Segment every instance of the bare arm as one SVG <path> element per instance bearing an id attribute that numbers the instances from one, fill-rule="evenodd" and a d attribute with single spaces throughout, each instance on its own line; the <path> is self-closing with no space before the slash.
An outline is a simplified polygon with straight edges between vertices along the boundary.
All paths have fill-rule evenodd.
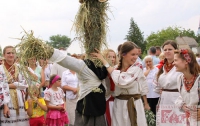
<path id="1" fill-rule="evenodd" d="M 32 102 L 33 102 L 30 98 L 28 101 L 28 106 L 27 113 L 30 118 L 33 114 L 33 112 L 32 107 L 33 109 Z"/>
<path id="2" fill-rule="evenodd" d="M 77 88 L 74 88 L 66 85 L 62 87 L 62 88 L 64 92 L 67 91 L 73 91 L 74 94 L 78 93 L 77 92 Z"/>
<path id="3" fill-rule="evenodd" d="M 13 84 L 9 84 L 9 89 L 16 89 L 17 87 Z"/>
<path id="4" fill-rule="evenodd" d="M 144 102 L 144 106 L 145 110 L 150 110 L 150 109 L 147 99 L 146 95 L 143 95 L 142 97 Z"/>
<path id="5" fill-rule="evenodd" d="M 145 76 L 148 76 L 149 72 L 150 72 L 150 68 L 148 67 L 146 67 L 146 71 L 144 73 Z"/>
<path id="6" fill-rule="evenodd" d="M 44 69 L 41 69 L 41 80 L 40 87 L 44 87 L 45 83 L 45 78 Z"/>
<path id="7" fill-rule="evenodd" d="M 65 98 L 63 98 L 64 104 L 64 109 L 66 112 L 66 102 Z"/>
<path id="8" fill-rule="evenodd" d="M 63 106 L 53 106 L 49 104 L 49 101 L 45 100 L 47 108 L 51 110 L 52 109 L 56 110 L 54 109 L 58 110 L 62 110 L 63 108 Z"/>

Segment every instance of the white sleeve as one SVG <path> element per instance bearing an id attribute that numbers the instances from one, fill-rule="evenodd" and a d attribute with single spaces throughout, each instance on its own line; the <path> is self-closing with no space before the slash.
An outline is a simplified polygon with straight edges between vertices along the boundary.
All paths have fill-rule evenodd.
<path id="1" fill-rule="evenodd" d="M 67 55 L 63 53 L 63 52 L 56 49 L 54 49 L 54 53 L 50 59 L 49 60 L 53 62 L 58 62 L 58 64 L 64 67 L 74 71 L 77 73 L 81 72 L 82 68 L 86 65 L 85 64 L 83 60 L 77 59 L 73 57 Z"/>
<path id="2" fill-rule="evenodd" d="M 111 76 L 116 86 L 123 88 L 129 88 L 132 83 L 134 83 L 134 81 L 137 81 L 138 83 L 138 78 L 139 80 L 141 76 L 142 78 L 143 73 L 142 69 L 136 66 L 131 66 L 131 68 L 129 68 L 127 72 L 121 72 L 120 74 L 120 70 L 114 70 L 111 74 Z"/>
<path id="3" fill-rule="evenodd" d="M 50 76 L 53 75 L 57 75 L 58 74 L 56 64 L 57 66 L 57 63 L 53 63 L 52 67 L 51 68 Z"/>
<path id="4" fill-rule="evenodd" d="M 155 92 L 159 94 L 160 94 L 160 90 L 162 89 L 160 85 L 158 84 L 157 75 L 155 75 L 153 81 L 153 83 L 155 86 L 153 90 Z"/>
<path id="5" fill-rule="evenodd" d="M 0 106 L 4 104 L 6 104 L 10 102 L 10 96 L 8 83 L 6 82 L 5 75 L 3 72 L 3 70 L 1 71 L 0 69 Z"/>
<path id="6" fill-rule="evenodd" d="M 144 75 L 141 77 L 140 76 L 139 82 L 141 86 L 142 91 L 141 89 L 141 95 L 143 96 L 144 95 L 148 95 L 146 94 L 150 91 L 149 90 L 147 83 L 146 78 Z"/>
<path id="7" fill-rule="evenodd" d="M 184 103 L 184 102 L 181 96 L 180 96 L 176 99 L 175 104 L 176 105 L 181 109 Z"/>
<path id="8" fill-rule="evenodd" d="M 66 86 L 67 85 L 66 78 L 67 80 L 66 75 L 66 73 L 68 70 L 64 71 L 62 74 L 61 83 L 61 87 Z"/>

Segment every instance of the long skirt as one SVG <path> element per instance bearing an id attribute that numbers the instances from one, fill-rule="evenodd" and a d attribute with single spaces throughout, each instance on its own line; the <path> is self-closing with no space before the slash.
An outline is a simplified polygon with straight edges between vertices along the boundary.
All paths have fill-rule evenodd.
<path id="1" fill-rule="evenodd" d="M 106 120 L 104 115 L 93 117 L 95 116 L 86 116 L 82 115 L 76 111 L 75 112 L 75 121 L 74 126 L 107 126 L 106 124 Z"/>
<path id="2" fill-rule="evenodd" d="M 179 107 L 175 105 L 176 98 L 177 99 L 180 95 L 180 93 L 178 92 L 174 92 L 162 91 L 162 93 L 160 97 L 160 101 L 159 101 L 157 106 L 156 121 L 157 126 L 168 126 L 173 125 L 180 126 L 184 126 L 186 122 L 181 119 L 185 114 L 184 112 L 180 111 Z"/>
<path id="3" fill-rule="evenodd" d="M 1 110 L 1 126 L 29 126 L 29 118 L 26 111 L 25 112 L 23 98 L 24 97 L 22 92 L 20 90 L 16 90 L 17 92 L 18 101 L 19 105 L 19 115 L 17 115 L 16 111 L 13 106 L 12 99 L 8 104 L 8 106 L 10 110 L 10 118 L 5 118 L 3 112 L 3 110 Z"/>
<path id="4" fill-rule="evenodd" d="M 111 121 L 111 126 L 131 126 L 130 118 L 128 112 L 127 104 L 127 100 L 122 100 L 115 98 L 113 106 L 113 115 Z M 147 124 L 144 110 L 143 103 L 141 99 L 137 99 L 139 100 L 135 100 L 134 103 L 137 115 L 137 126 L 147 126 Z"/>

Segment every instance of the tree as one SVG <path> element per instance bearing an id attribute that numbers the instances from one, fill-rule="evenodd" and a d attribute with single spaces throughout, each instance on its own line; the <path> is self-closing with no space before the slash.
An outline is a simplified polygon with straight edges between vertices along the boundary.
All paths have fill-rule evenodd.
<path id="1" fill-rule="evenodd" d="M 70 44 L 71 39 L 68 37 L 67 36 L 58 34 L 59 35 L 56 35 L 50 36 L 50 42 L 47 41 L 47 44 L 49 44 L 55 48 L 60 49 L 58 48 L 64 47 L 62 48 L 67 48 Z"/>
<path id="2" fill-rule="evenodd" d="M 0 56 L 2 56 L 2 49 L 0 45 Z"/>
<path id="3" fill-rule="evenodd" d="M 142 51 L 143 52 L 145 48 L 145 44 L 143 34 L 140 29 L 136 23 L 136 21 L 135 23 L 132 17 L 130 20 L 130 27 L 128 33 L 128 35 L 126 35 L 125 40 L 134 42 L 136 44 L 140 47 L 141 47 Z"/>
<path id="4" fill-rule="evenodd" d="M 147 42 L 146 46 L 146 50 L 147 50 L 152 46 L 160 46 L 167 40 L 174 40 L 177 38 L 175 37 L 182 36 L 186 36 L 191 37 L 195 39 L 197 39 L 197 37 L 195 35 L 194 31 L 193 31 L 189 29 L 186 30 L 186 29 L 179 27 L 168 27 L 165 29 L 160 30 L 162 31 L 153 32 L 148 36 L 146 40 Z"/>

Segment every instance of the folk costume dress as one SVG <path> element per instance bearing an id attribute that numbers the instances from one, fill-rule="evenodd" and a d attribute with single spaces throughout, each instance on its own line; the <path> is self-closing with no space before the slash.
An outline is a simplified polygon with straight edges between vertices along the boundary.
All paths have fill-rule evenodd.
<path id="1" fill-rule="evenodd" d="M 74 125 L 75 117 L 75 111 L 78 97 L 77 94 L 74 94 L 73 91 L 71 91 L 67 90 L 66 93 L 66 106 L 68 114 L 69 120 L 70 120 L 70 124 L 68 125 Z M 75 74 L 73 74 L 69 71 L 71 70 L 67 70 L 63 72 L 61 80 L 61 86 L 67 86 L 65 85 L 75 88 L 79 87 L 78 86 L 78 79 L 75 72 Z"/>
<path id="2" fill-rule="evenodd" d="M 114 95 L 116 96 L 114 101 L 113 108 L 113 113 L 111 121 L 111 125 L 114 126 L 136 126 L 134 125 L 141 126 L 147 126 L 147 124 L 144 110 L 144 106 L 141 98 L 142 96 L 147 94 L 148 92 L 148 88 L 147 84 L 142 68 L 142 64 L 136 61 L 133 65 L 128 68 L 126 72 L 120 72 L 120 70 L 114 70 L 111 74 L 112 80 L 114 81 L 115 87 Z M 126 107 L 129 106 L 131 107 Z"/>
<path id="3" fill-rule="evenodd" d="M 174 66 L 167 72 L 164 67 L 162 68 L 164 72 L 159 76 L 158 81 L 156 81 L 156 78 L 154 82 L 156 85 L 154 92 L 160 93 L 161 88 L 162 90 L 162 92 L 160 98 L 158 102 L 157 108 L 156 121 L 160 126 L 165 126 L 166 124 L 170 125 L 172 123 L 169 119 L 168 116 L 165 116 L 166 114 L 171 114 L 169 113 L 164 114 L 161 112 L 165 112 L 161 109 L 167 107 L 169 107 L 166 109 L 170 111 L 173 110 L 175 112 L 179 111 L 179 108 L 175 106 L 175 102 L 176 100 L 180 95 L 177 88 L 177 77 L 183 73 L 177 72 L 176 73 L 176 68 Z M 172 115 L 168 115 L 170 116 Z M 172 108 L 169 108 L 170 107 Z"/>
<path id="4" fill-rule="evenodd" d="M 106 100 L 105 96 L 106 88 L 105 79 L 107 76 L 107 71 L 105 67 L 99 68 L 101 67 L 95 67 L 94 63 L 92 61 L 88 60 L 81 60 L 67 55 L 61 51 L 54 49 L 54 53 L 52 56 L 49 60 L 53 62 L 58 62 L 60 65 L 76 72 L 79 82 L 79 89 L 78 100 L 76 108 L 75 117 L 75 121 L 74 125 L 77 126 L 106 126 L 106 122 L 104 116 L 106 108 Z"/>
<path id="5" fill-rule="evenodd" d="M 188 92 L 186 89 L 184 83 L 184 79 L 183 75 L 180 75 L 177 79 L 178 85 L 178 89 L 180 93 L 180 96 L 177 98 L 176 103 L 182 112 L 181 106 L 182 108 L 183 104 L 187 104 L 185 105 L 190 108 L 192 110 L 194 110 L 200 107 L 200 76 L 198 76 L 194 82 L 194 84 L 190 90 Z M 200 121 L 197 121 L 195 117 L 193 118 L 187 114 L 185 113 L 183 113 L 183 114 L 180 118 L 179 120 L 181 124 L 182 122 L 182 126 L 188 126 L 187 124 L 189 123 L 189 126 L 196 126 L 200 126 Z M 194 114 L 196 117 L 195 113 Z M 195 110 L 194 112 L 196 112 Z"/>
<path id="6" fill-rule="evenodd" d="M 46 125 L 49 126 L 64 126 L 69 123 L 69 121 L 68 117 L 67 112 L 62 111 L 58 110 L 48 110 L 46 117 Z M 63 91 L 60 87 L 56 88 L 59 90 L 55 91 L 50 88 L 46 91 L 45 92 L 44 99 L 47 101 L 49 101 L 49 104 L 52 106 L 63 105 L 64 108 L 64 103 L 63 99 L 65 96 L 64 92 Z"/>
<path id="7" fill-rule="evenodd" d="M 25 90 L 28 86 L 28 84 L 26 84 L 25 80 L 22 74 L 20 74 L 17 64 L 13 64 L 12 66 L 8 65 L 5 60 L 3 65 L 0 66 L 0 73 L 3 73 L 0 75 L 4 75 L 3 78 L 3 79 L 7 80 L 4 83 L 4 85 L 8 85 L 11 83 L 12 83 L 18 88 L 16 89 L 9 89 L 11 99 L 8 105 L 10 112 L 10 118 L 5 118 L 3 114 L 3 111 L 1 111 L 1 126 L 29 126 L 29 119 L 24 107 L 25 97 Z"/>

